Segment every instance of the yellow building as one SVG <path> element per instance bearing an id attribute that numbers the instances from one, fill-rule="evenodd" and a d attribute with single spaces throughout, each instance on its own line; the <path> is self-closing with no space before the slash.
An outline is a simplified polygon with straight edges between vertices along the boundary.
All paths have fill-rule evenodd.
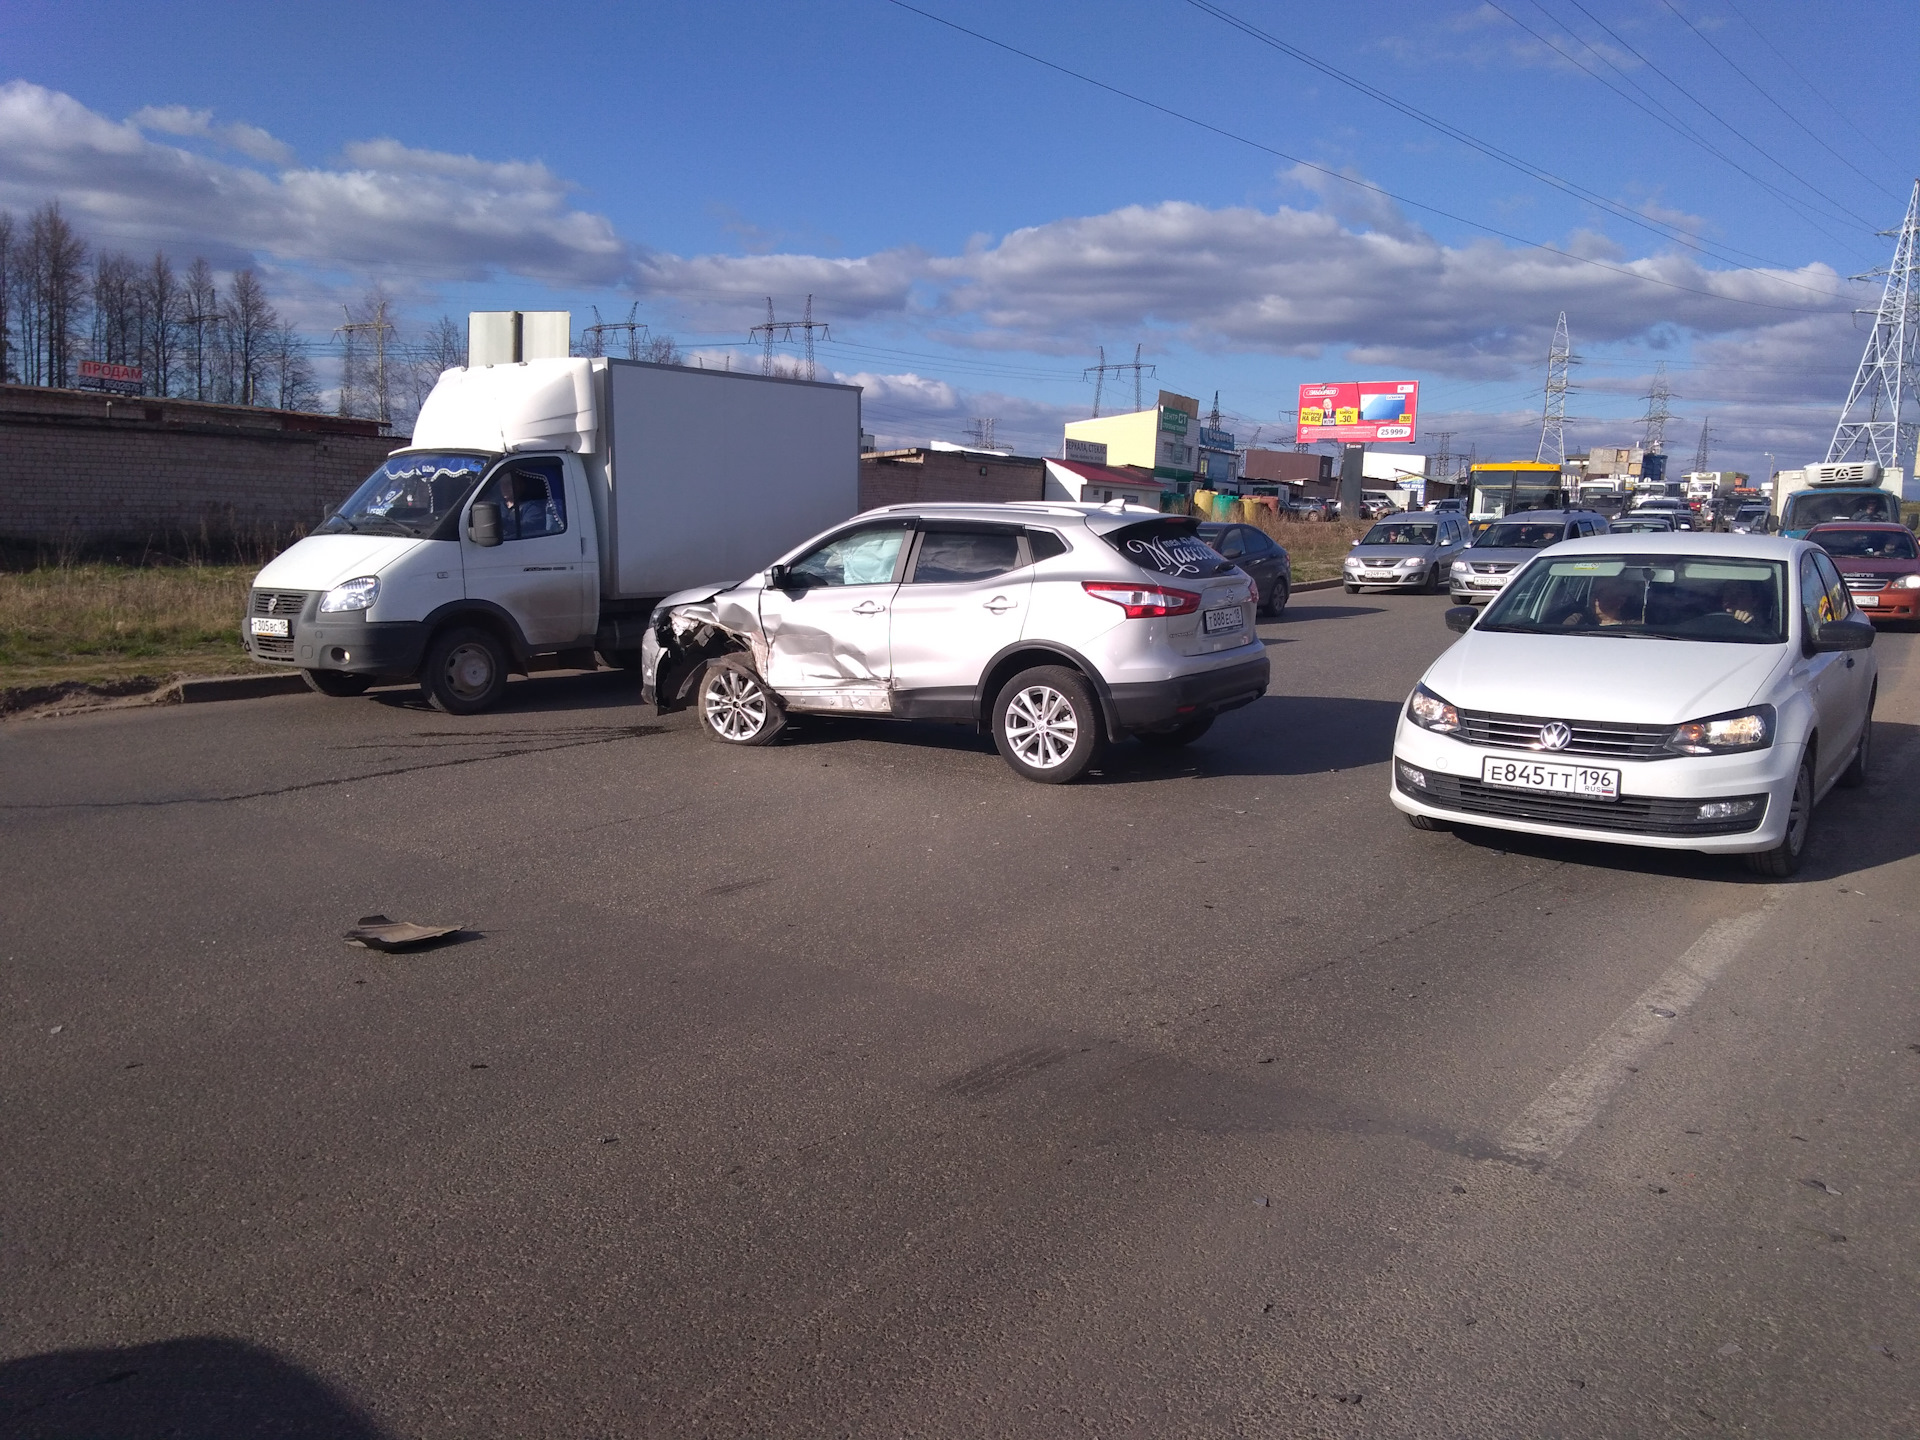
<path id="1" fill-rule="evenodd" d="M 1065 425 L 1066 458 L 1115 467 L 1132 467 L 1151 472 L 1156 478 L 1181 483 L 1194 481 L 1197 465 L 1199 411 L 1197 399 L 1161 391 L 1155 408 L 1073 422 Z M 1104 455 L 1092 451 L 1103 446 Z"/>

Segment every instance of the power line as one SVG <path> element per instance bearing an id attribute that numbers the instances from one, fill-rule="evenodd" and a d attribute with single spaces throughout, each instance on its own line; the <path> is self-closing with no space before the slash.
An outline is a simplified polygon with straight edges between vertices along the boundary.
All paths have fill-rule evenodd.
<path id="1" fill-rule="evenodd" d="M 797 321 L 781 321 L 776 319 L 772 297 L 766 297 L 767 322 L 752 327 L 749 333 L 749 344 L 757 336 L 763 341 L 762 375 L 773 375 L 773 345 L 777 337 L 785 343 L 792 343 L 794 332 L 798 330 L 804 333 L 806 379 L 811 382 L 816 378 L 814 330 L 819 330 L 826 339 L 829 326 L 824 322 L 815 322 L 812 317 L 812 296 L 808 294 L 805 304 L 804 319 Z"/>
<path id="2" fill-rule="evenodd" d="M 1166 106 L 917 7 L 906 0 L 886 0 L 889 4 L 1030 62 L 1166 116 L 1378 196 L 1504 240 L 1663 289 L 1696 294 L 1727 303 L 1800 314 L 1821 313 L 1806 306 L 1786 305 L 1731 296 L 1659 279 L 1505 231 L 1430 204 L 1411 199 L 1372 182 L 1350 176 Z M 1841 297 L 1776 276 L 1779 283 L 1833 300 Z"/>
<path id="3" fill-rule="evenodd" d="M 1684 24 L 1699 39 L 1777 110 L 1833 156 L 1878 189 L 1886 188 L 1860 170 L 1843 154 L 1829 145 L 1793 114 L 1770 92 L 1763 87 L 1669 0 L 1661 0 L 1662 4 Z"/>
<path id="4" fill-rule="evenodd" d="M 1130 362 L 1105 362 L 1103 346 L 1099 347 L 1099 364 L 1087 368 L 1082 374 L 1095 376 L 1095 390 L 1092 418 L 1099 418 L 1105 377 L 1108 373 L 1133 372 L 1134 408 L 1136 412 L 1144 408 L 1141 382 L 1143 373 L 1157 375 L 1156 365 L 1141 363 L 1142 346 L 1137 343 L 1134 359 Z"/>
<path id="5" fill-rule="evenodd" d="M 1724 0 L 1728 7 L 1802 83 L 1805 88 L 1864 140 L 1890 162 L 1899 164 L 1879 143 L 1829 100 L 1797 66 L 1746 15 L 1733 0 Z"/>
<path id="6" fill-rule="evenodd" d="M 1731 262 L 1730 257 L 1702 244 L 1615 201 L 1477 137 L 1318 58 L 1308 52 L 1232 14 L 1210 0 L 1187 0 L 1188 4 L 1245 35 L 1370 98 L 1534 180 L 1595 205 L 1637 227 L 1694 250 Z M 1488 1 L 1496 10 L 1537 38 L 1542 38 L 1493 1 Z M 1783 264 L 1745 251 L 1734 252 L 1771 264 Z M 1566 56 L 1577 66 L 1579 60 Z"/>

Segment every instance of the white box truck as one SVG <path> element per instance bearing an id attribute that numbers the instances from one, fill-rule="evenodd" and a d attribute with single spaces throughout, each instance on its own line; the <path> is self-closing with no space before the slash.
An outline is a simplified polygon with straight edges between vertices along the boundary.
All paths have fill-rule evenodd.
<path id="1" fill-rule="evenodd" d="M 436 707 L 453 714 L 479 713 L 499 700 L 511 672 L 593 665 L 595 651 L 613 665 L 632 666 L 653 604 L 673 591 L 750 573 L 858 510 L 859 387 L 610 359 L 563 358 L 449 369 L 424 402 L 409 446 L 396 452 L 316 530 L 269 563 L 254 580 L 242 637 L 256 660 L 298 668 L 314 690 L 326 695 L 358 695 L 376 683 L 417 680 Z"/>
<path id="2" fill-rule="evenodd" d="M 1775 531 L 1789 538 L 1801 538 L 1814 525 L 1836 521 L 1901 522 L 1902 471 L 1898 468 L 1885 468 L 1873 461 L 1815 463 L 1798 470 L 1781 470 L 1774 477 L 1772 508 Z"/>

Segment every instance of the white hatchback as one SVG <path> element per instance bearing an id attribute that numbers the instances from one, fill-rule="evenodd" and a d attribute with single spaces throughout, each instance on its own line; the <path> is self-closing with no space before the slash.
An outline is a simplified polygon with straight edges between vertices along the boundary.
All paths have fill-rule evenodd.
<path id="1" fill-rule="evenodd" d="M 1595 536 L 1544 549 L 1482 614 L 1463 606 L 1447 611 L 1448 624 L 1464 635 L 1432 665 L 1408 699 L 1396 732 L 1390 795 L 1418 829 L 1442 829 L 1452 822 L 1613 843 L 1742 854 L 1756 872 L 1780 876 L 1797 870 L 1814 804 L 1833 786 L 1864 782 L 1877 682 L 1872 623 L 1858 615 L 1832 559 L 1812 544 L 1754 535 L 1684 533 Z"/>

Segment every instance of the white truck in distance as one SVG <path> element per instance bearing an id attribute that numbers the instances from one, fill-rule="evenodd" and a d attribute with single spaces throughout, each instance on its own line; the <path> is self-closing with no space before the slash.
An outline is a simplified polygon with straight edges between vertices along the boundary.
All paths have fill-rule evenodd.
<path id="1" fill-rule="evenodd" d="M 242 636 L 255 659 L 299 668 L 314 691 L 356 696 L 378 682 L 418 681 L 436 708 L 455 714 L 477 713 L 499 701 L 511 672 L 592 666 L 594 651 L 615 665 L 633 665 L 653 605 L 670 592 L 750 573 L 857 511 L 860 388 L 622 360 L 567 358 L 448 370 L 423 404 L 410 445 L 394 454 L 316 530 L 269 563 L 254 580 Z"/>

